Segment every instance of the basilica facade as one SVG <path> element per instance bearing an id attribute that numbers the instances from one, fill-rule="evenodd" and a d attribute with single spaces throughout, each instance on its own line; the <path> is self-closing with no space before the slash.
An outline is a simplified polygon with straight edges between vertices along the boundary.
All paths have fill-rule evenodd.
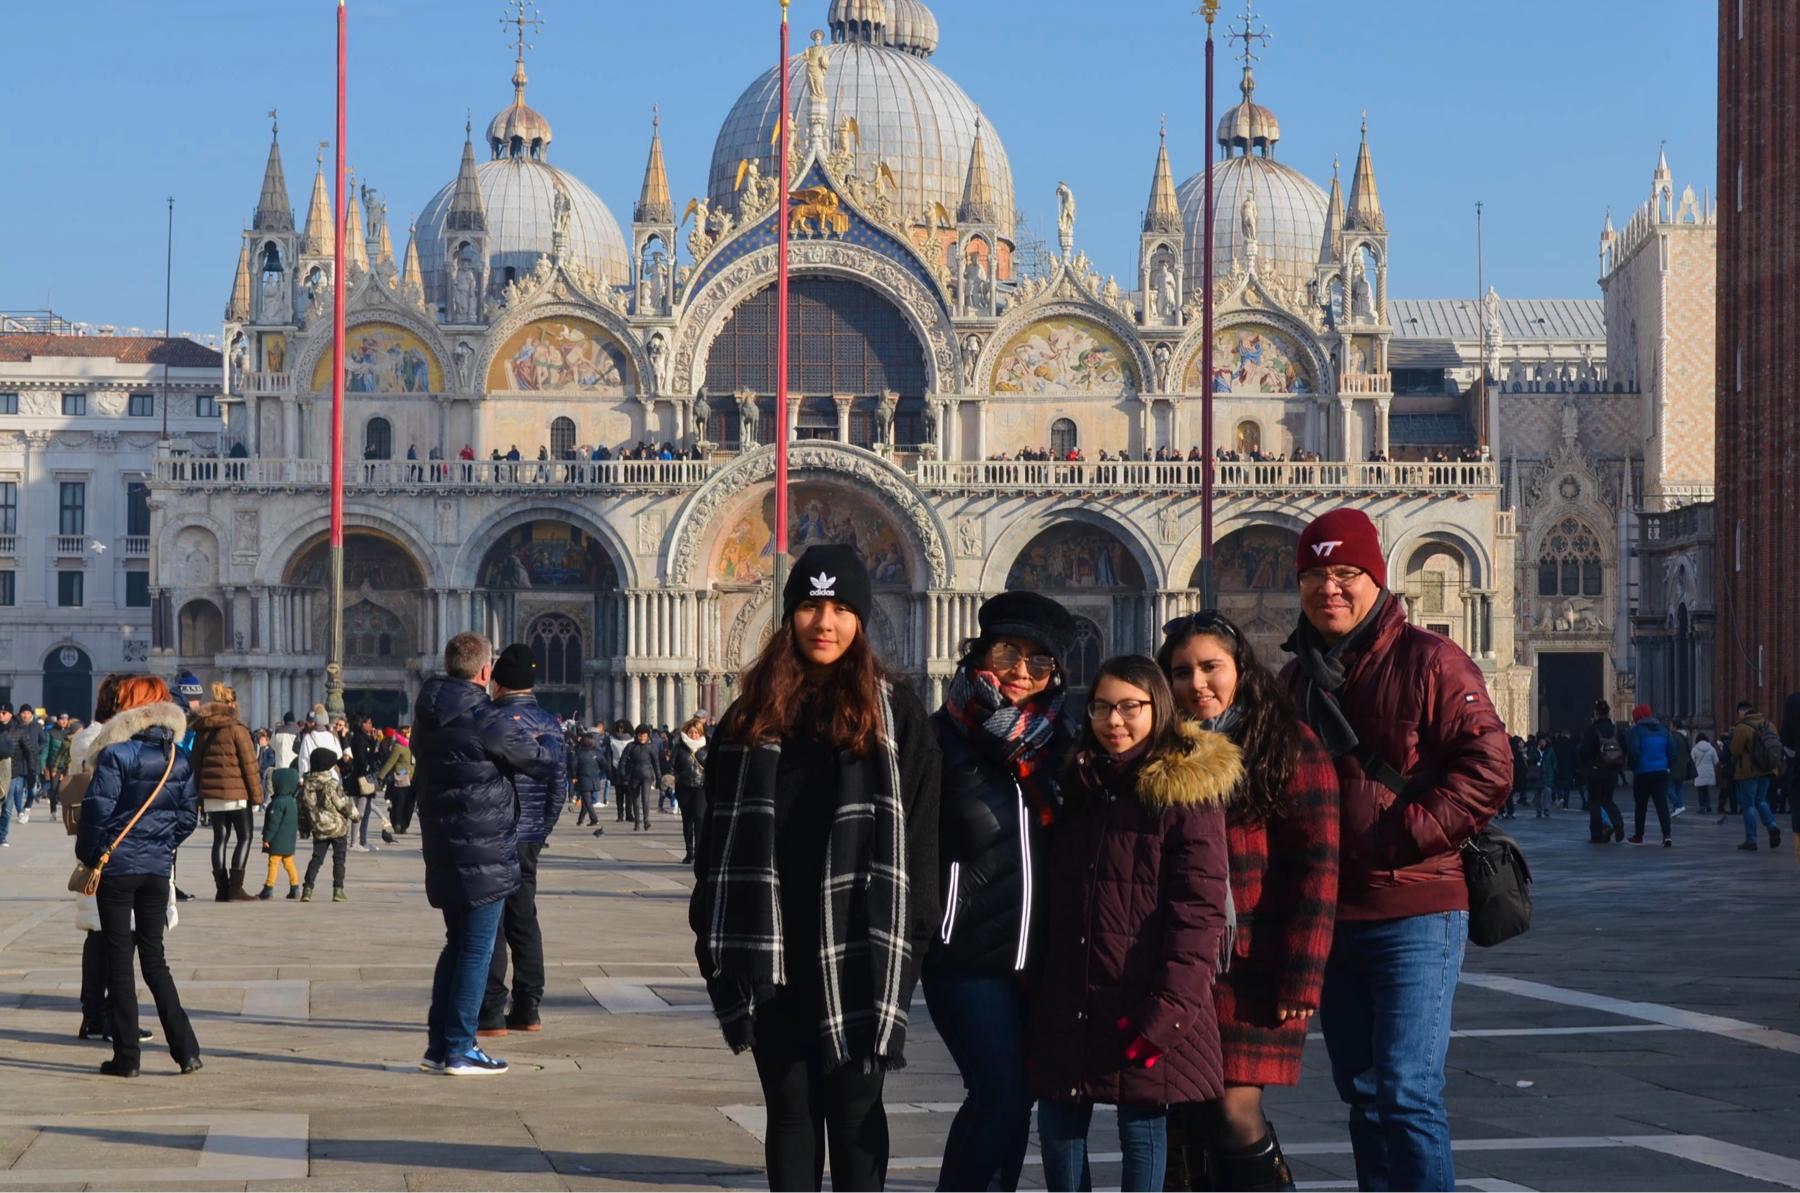
<path id="1" fill-rule="evenodd" d="M 1054 247 L 1024 245 L 1002 133 L 932 60 L 941 31 L 923 0 L 831 0 L 824 29 L 791 65 L 793 158 L 774 160 L 780 81 L 772 70 L 751 82 L 718 131 L 707 194 L 676 204 L 656 129 L 628 227 L 580 180 L 552 164 L 552 123 L 529 105 L 521 51 L 509 103 L 418 217 L 398 257 L 385 209 L 366 191 L 337 230 L 322 166 L 300 222 L 273 142 L 225 318 L 227 435 L 248 449 L 237 461 L 173 452 L 156 462 L 152 489 L 155 652 L 163 662 L 235 681 L 257 723 L 309 706 L 324 692 L 333 237 L 347 238 L 345 681 L 350 704 L 398 722 L 450 634 L 471 627 L 536 650 L 543 702 L 585 716 L 672 723 L 699 706 L 718 711 L 770 629 L 775 420 L 787 420 L 793 487 L 791 547 L 850 541 L 870 564 L 877 594 L 869 629 L 887 662 L 936 699 L 987 594 L 1026 587 L 1063 600 L 1082 627 L 1071 670 L 1079 684 L 1108 653 L 1154 649 L 1163 620 L 1199 605 L 1202 470 L 1188 459 L 1210 393 L 1219 443 L 1240 458 L 1219 466 L 1215 559 L 1221 601 L 1274 666 L 1299 612 L 1293 581 L 1298 530 L 1323 509 L 1353 504 L 1381 528 L 1391 581 L 1416 622 L 1459 641 L 1481 664 L 1507 721 L 1522 731 L 1556 711 L 1538 700 L 1539 656 L 1580 649 L 1599 658 L 1583 689 L 1614 694 L 1630 682 L 1630 521 L 1648 491 L 1645 376 L 1616 377 L 1600 301 L 1564 303 L 1555 328 L 1527 301 L 1408 303 L 1389 297 L 1389 236 L 1365 123 L 1346 188 L 1335 169 L 1324 187 L 1278 158 L 1280 127 L 1247 65 L 1214 137 L 1214 368 L 1203 368 L 1204 170 L 1179 183 L 1167 147 L 1146 135 L 1147 198 L 1134 276 L 1102 277 L 1081 248 L 1076 196 L 1061 187 Z M 778 219 L 792 230 L 792 397 L 776 409 L 774 280 Z M 620 458 L 641 442 L 680 458 Z M 793 206 L 778 211 L 781 168 L 793 179 Z M 217 622 L 220 640 L 191 637 L 183 627 Z"/>

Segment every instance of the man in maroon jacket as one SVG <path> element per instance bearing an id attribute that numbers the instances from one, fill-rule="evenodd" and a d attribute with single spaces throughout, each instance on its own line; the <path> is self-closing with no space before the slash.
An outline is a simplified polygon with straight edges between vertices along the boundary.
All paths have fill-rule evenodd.
<path id="1" fill-rule="evenodd" d="M 1281 676 L 1333 759 L 1340 783 L 1341 869 L 1338 914 L 1319 1015 L 1338 1091 L 1347 1104 L 1359 1183 L 1362 1189 L 1448 1190 L 1456 1185 L 1443 1089 L 1453 1001 L 1467 935 L 1468 898 L 1458 849 L 1503 806 L 1513 778 L 1511 747 L 1477 666 L 1454 642 L 1407 623 L 1403 601 L 1386 590 L 1386 562 L 1374 524 L 1360 511 L 1339 508 L 1318 518 L 1302 535 L 1297 553 L 1302 619 L 1285 648 L 1296 656 Z"/>

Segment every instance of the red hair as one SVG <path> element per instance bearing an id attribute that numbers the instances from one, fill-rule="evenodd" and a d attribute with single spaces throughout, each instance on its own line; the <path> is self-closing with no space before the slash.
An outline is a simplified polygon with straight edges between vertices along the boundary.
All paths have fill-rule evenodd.
<path id="1" fill-rule="evenodd" d="M 136 707 L 158 703 L 172 703 L 170 692 L 165 682 L 159 677 L 152 675 L 133 675 L 120 680 L 117 691 L 117 711 L 122 712 Z"/>

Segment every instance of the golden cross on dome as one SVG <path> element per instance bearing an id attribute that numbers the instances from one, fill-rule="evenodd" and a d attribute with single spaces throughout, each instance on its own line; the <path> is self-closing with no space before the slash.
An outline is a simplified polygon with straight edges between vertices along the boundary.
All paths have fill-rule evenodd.
<path id="1" fill-rule="evenodd" d="M 1227 34 L 1227 40 L 1241 41 L 1242 45 L 1238 58 L 1247 70 L 1253 62 L 1261 60 L 1255 52 L 1255 46 L 1258 42 L 1266 44 L 1272 39 L 1265 25 L 1257 26 L 1253 6 L 1253 0 L 1245 0 L 1244 13 L 1240 19 L 1241 25 Z"/>
<path id="2" fill-rule="evenodd" d="M 521 64 L 526 50 L 535 48 L 534 44 L 527 41 L 526 29 L 528 25 L 535 31 L 541 30 L 544 23 L 539 9 L 527 0 L 515 0 L 516 11 L 511 15 L 500 18 L 500 23 L 504 26 L 510 25 L 516 27 L 514 36 L 517 59 Z"/>

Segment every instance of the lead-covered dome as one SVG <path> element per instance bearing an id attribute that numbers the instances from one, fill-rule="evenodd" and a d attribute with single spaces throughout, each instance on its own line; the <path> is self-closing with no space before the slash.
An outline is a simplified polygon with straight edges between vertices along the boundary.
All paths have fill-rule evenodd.
<path id="1" fill-rule="evenodd" d="M 858 158 L 865 166 L 885 161 L 899 185 L 898 204 L 908 220 L 921 223 L 936 202 L 953 215 L 961 199 L 979 122 L 989 170 L 999 207 L 1001 236 L 1011 240 L 1014 222 L 1013 178 L 1000 136 L 978 107 L 956 83 L 926 59 L 937 45 L 936 19 L 922 0 L 833 0 L 825 91 L 834 144 L 846 117 L 853 117 L 860 131 Z M 711 202 L 735 209 L 734 188 L 740 161 L 756 159 L 765 174 L 775 173 L 775 151 L 770 141 L 780 100 L 778 71 L 770 69 L 754 81 L 735 104 L 721 127 L 712 160 L 709 189 Z M 804 55 L 796 52 L 789 68 L 794 134 L 805 137 L 811 108 Z"/>

